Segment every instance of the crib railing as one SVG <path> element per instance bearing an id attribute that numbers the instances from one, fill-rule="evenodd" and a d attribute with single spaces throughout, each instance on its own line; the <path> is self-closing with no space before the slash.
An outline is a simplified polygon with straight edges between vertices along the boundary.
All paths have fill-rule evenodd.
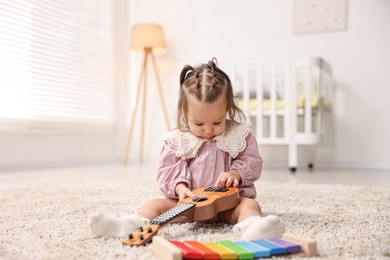
<path id="1" fill-rule="evenodd" d="M 232 64 L 231 79 L 238 98 L 239 103 L 245 114 L 259 143 L 263 145 L 289 145 L 289 167 L 294 172 L 297 166 L 297 145 L 314 145 L 318 143 L 320 134 L 324 134 L 323 119 L 324 113 L 331 110 L 332 90 L 332 73 L 331 66 L 321 58 L 300 58 L 292 61 L 288 60 L 278 60 L 243 62 L 236 62 Z"/>

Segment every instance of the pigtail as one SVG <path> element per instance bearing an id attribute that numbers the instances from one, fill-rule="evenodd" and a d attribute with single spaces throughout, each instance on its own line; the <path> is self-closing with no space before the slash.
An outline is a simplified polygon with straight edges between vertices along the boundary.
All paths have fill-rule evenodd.
<path id="1" fill-rule="evenodd" d="M 193 74 L 194 69 L 193 67 L 189 65 L 185 65 L 182 70 L 180 74 L 180 86 L 182 86 L 185 80 L 189 77 L 192 72 Z"/>

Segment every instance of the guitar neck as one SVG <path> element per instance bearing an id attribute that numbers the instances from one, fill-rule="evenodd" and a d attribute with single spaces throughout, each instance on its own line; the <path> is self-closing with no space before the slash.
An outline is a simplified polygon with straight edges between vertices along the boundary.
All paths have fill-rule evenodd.
<path id="1" fill-rule="evenodd" d="M 181 216 L 185 215 L 185 213 L 189 214 L 193 212 L 193 208 L 197 205 L 196 204 L 190 203 L 181 203 L 183 204 L 178 204 L 174 207 L 161 215 L 150 221 L 151 224 L 156 224 L 161 226 Z"/>
<path id="2" fill-rule="evenodd" d="M 141 227 L 135 232 L 129 235 L 128 239 L 124 240 L 122 244 L 133 246 L 141 246 L 147 244 L 151 239 L 157 232 L 159 228 L 168 223 L 174 220 L 179 217 L 187 215 L 187 218 L 191 220 L 193 213 L 196 204 L 188 203 L 181 203 L 150 221 L 147 225 Z"/>

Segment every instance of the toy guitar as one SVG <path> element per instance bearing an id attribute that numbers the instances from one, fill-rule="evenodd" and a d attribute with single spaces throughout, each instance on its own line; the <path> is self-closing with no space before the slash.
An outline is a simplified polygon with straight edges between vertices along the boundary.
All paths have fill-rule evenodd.
<path id="1" fill-rule="evenodd" d="M 202 221 L 210 219 L 220 212 L 236 207 L 239 202 L 239 196 L 238 189 L 233 187 L 225 188 L 227 187 L 220 187 L 210 186 L 196 189 L 192 192 L 197 196 L 193 197 L 188 197 L 178 202 L 176 206 L 152 220 L 147 224 L 129 235 L 128 239 L 123 241 L 123 245 L 138 246 L 142 246 L 150 242 L 153 236 L 156 235 L 159 228 L 177 218 L 182 217 L 186 218 L 189 221 Z"/>

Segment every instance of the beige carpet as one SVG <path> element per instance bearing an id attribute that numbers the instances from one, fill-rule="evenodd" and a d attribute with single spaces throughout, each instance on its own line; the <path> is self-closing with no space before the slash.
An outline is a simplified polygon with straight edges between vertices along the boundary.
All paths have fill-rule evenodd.
<path id="1" fill-rule="evenodd" d="M 151 180 L 141 180 L 136 183 L 113 182 L 67 185 L 48 188 L 37 188 L 0 191 L 0 259 L 155 259 L 151 253 L 151 246 L 133 248 L 122 246 L 120 239 L 106 239 L 94 237 L 87 228 L 87 217 L 91 212 L 100 211 L 117 216 L 135 212 L 146 199 L 158 195 L 155 186 Z M 279 215 L 286 223 L 287 231 L 302 234 L 317 240 L 320 259 L 381 259 L 390 258 L 390 189 L 329 185 L 291 184 L 266 183 L 258 182 L 257 186 L 259 195 L 258 200 L 266 213 Z M 225 239 L 238 239 L 231 231 L 231 226 L 226 224 L 209 224 L 188 223 L 167 225 L 161 228 L 159 234 L 166 238 L 179 240 L 194 239 L 201 241 L 217 241 Z"/>

